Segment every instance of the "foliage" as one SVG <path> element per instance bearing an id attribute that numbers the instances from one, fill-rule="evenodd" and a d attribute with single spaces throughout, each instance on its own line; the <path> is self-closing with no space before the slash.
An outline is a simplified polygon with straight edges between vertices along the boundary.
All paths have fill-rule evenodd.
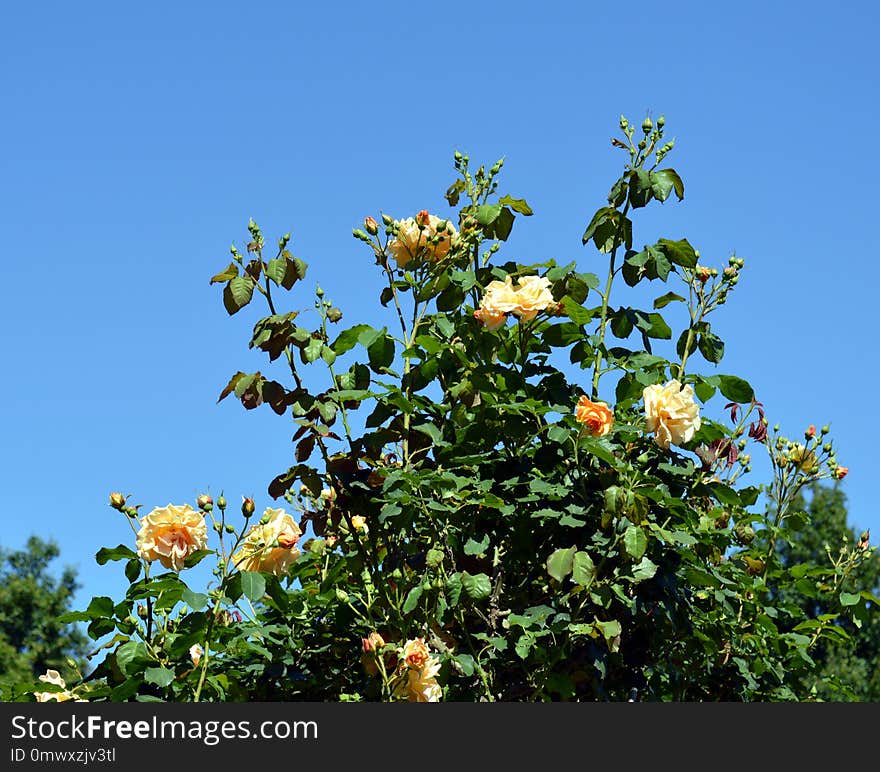
<path id="1" fill-rule="evenodd" d="M 0 698 L 7 699 L 24 691 L 37 676 L 51 668 L 76 677 L 84 663 L 88 640 L 75 626 L 60 622 L 59 617 L 69 610 L 71 600 L 78 587 L 75 571 L 67 566 L 57 578 L 50 573 L 49 566 L 61 553 L 57 545 L 32 535 L 22 550 L 0 550 Z"/>
<path id="2" fill-rule="evenodd" d="M 835 559 L 788 564 L 793 535 L 810 524 L 797 505 L 804 485 L 846 474 L 824 429 L 795 442 L 772 430 L 747 380 L 733 374 L 695 371 L 695 360 L 718 366 L 726 348 L 710 320 L 737 287 L 745 262 L 734 255 L 720 270 L 701 264 L 699 251 L 679 234 L 637 248 L 632 217 L 639 208 L 684 198 L 684 182 L 667 161 L 663 116 L 638 128 L 621 118 L 624 169 L 582 233 L 589 267 L 608 265 L 603 279 L 573 263 L 521 264 L 502 255 L 517 218 L 534 214 L 525 199 L 498 194 L 501 162 L 474 170 L 467 155 L 455 153 L 456 178 L 447 191 L 449 219 L 421 211 L 411 218 L 368 217 L 353 235 L 368 249 L 385 284 L 379 298 L 388 321 L 339 326 L 343 313 L 317 287 L 312 312 L 278 307 L 282 290 L 302 294 L 308 265 L 290 252 L 289 234 L 270 253 L 259 225 L 251 221 L 246 252 L 232 246 L 230 264 L 213 277 L 230 316 L 262 299 L 270 313 L 255 322 L 250 346 L 267 354 L 266 372 L 235 372 L 219 398 L 236 397 L 248 411 L 264 405 L 296 422 L 294 464 L 273 477 L 267 491 L 300 517 L 269 507 L 257 524 L 256 503 L 245 498 L 239 516 L 224 498 L 200 497 L 197 506 L 214 530 L 210 543 L 195 526 L 188 506 L 142 515 L 118 493 L 110 501 L 131 522 L 136 543 L 99 551 L 98 562 L 121 561 L 131 586 L 122 600 L 100 597 L 65 619 L 86 622 L 104 657 L 76 693 L 90 700 L 627 700 L 807 700 L 820 646 L 850 641 L 847 626 L 871 617 L 878 598 L 852 581 L 858 564 L 872 553 L 866 542 Z M 767 451 L 773 476 L 767 485 L 742 483 L 751 470 L 748 443 Z M 203 591 L 187 585 L 185 568 L 209 556 L 216 559 L 215 582 Z M 633 308 L 621 295 L 635 285 L 656 290 L 652 308 Z M 666 315 L 677 308 L 685 320 L 677 335 Z"/>

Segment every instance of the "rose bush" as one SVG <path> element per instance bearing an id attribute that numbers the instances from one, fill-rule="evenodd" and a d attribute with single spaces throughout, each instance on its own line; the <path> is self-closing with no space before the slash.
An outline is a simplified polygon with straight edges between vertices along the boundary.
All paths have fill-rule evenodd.
<path id="1" fill-rule="evenodd" d="M 109 502 L 132 523 L 137 551 L 125 544 L 98 551 L 97 562 L 121 561 L 130 586 L 122 600 L 99 597 L 67 620 L 84 622 L 100 647 L 77 693 L 88 700 L 806 700 L 814 647 L 848 638 L 840 620 L 861 624 L 880 601 L 868 591 L 850 592 L 870 547 L 860 542 L 827 564 L 784 566 L 775 546 L 809 521 L 795 506 L 804 485 L 844 476 L 826 428 L 793 442 L 771 425 L 746 379 L 716 371 L 725 348 L 709 321 L 738 285 L 745 261 L 733 256 L 721 270 L 700 264 L 700 253 L 683 237 L 634 248 L 634 211 L 685 194 L 676 170 L 663 165 L 672 149 L 662 119 L 636 127 L 621 119 L 624 169 L 582 234 L 586 265 L 607 264 L 603 279 L 573 263 L 526 265 L 499 259 L 517 217 L 534 214 L 525 199 L 497 194 L 502 163 L 472 169 L 468 156 L 455 154 L 457 177 L 446 192 L 450 218 L 422 210 L 414 217 L 368 216 L 355 232 L 384 280 L 377 323 L 362 322 L 335 330 L 344 315 L 318 287 L 311 314 L 279 308 L 280 291 L 300 292 L 308 268 L 284 235 L 270 255 L 260 228 L 251 221 L 246 252 L 232 247 L 232 261 L 210 281 L 223 286 L 223 305 L 231 316 L 261 297 L 269 315 L 256 319 L 250 346 L 267 354 L 267 372 L 235 372 L 219 398 L 236 397 L 248 411 L 264 406 L 297 423 L 292 465 L 272 477 L 267 494 L 283 504 L 252 525 L 256 503 L 245 498 L 239 514 L 222 495 L 141 515 L 118 493 Z M 190 586 L 187 570 L 208 556 L 216 561 L 215 582 L 203 590 Z M 626 287 L 664 285 L 648 311 L 625 304 Z M 793 585 L 829 610 L 813 618 L 780 590 Z M 768 453 L 770 481 L 745 484 L 757 450 Z M 660 311 L 677 308 L 678 336 Z M 711 369 L 703 374 L 689 367 L 698 353 Z"/>

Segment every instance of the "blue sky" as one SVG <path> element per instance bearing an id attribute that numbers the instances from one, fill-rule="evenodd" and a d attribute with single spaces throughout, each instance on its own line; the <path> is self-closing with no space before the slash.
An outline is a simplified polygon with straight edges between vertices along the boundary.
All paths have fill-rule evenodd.
<path id="1" fill-rule="evenodd" d="M 369 253 L 349 235 L 368 213 L 406 217 L 423 208 L 443 212 L 455 148 L 488 165 L 504 155 L 502 191 L 527 198 L 537 214 L 518 220 L 505 255 L 526 262 L 555 258 L 601 274 L 606 260 L 580 244 L 580 235 L 618 173 L 624 158 L 608 144 L 622 112 L 635 121 L 663 112 L 677 147 L 669 159 L 685 180 L 686 200 L 636 215 L 636 242 L 688 237 L 709 264 L 723 266 L 732 252 L 746 259 L 744 277 L 713 327 L 727 342 L 727 356 L 717 371 L 748 377 L 773 421 L 795 438 L 808 425 L 830 423 L 840 462 L 852 470 L 843 483 L 855 527 L 880 529 L 872 488 L 876 427 L 876 206 L 878 102 L 874 4 L 854 1 L 838 14 L 818 3 L 747 2 L 734 3 L 449 3 L 433 6 L 380 3 L 15 4 L 5 9 L 0 44 L 3 173 L 0 177 L 0 218 L 5 256 L 0 322 L 6 371 L 0 382 L 0 465 L 4 547 L 20 547 L 32 532 L 56 540 L 85 585 L 79 599 L 122 592 L 121 570 L 93 564 L 98 547 L 132 540 L 127 525 L 107 505 L 108 492 L 119 489 L 149 508 L 224 490 L 232 503 L 252 494 L 260 509 L 270 504 L 266 483 L 291 463 L 293 425 L 265 408 L 247 413 L 235 401 L 214 402 L 231 373 L 265 368 L 264 359 L 246 348 L 254 315 L 227 316 L 209 277 L 227 264 L 230 242 L 244 246 L 249 216 L 261 224 L 270 242 L 290 230 L 293 252 L 310 263 L 310 276 L 290 307 L 307 307 L 316 280 L 345 312 L 344 324 L 374 319 L 379 284 Z"/>

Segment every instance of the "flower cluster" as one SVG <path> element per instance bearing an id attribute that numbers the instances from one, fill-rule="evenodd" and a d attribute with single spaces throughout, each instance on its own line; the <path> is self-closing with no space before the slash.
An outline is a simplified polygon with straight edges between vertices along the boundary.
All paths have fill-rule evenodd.
<path id="1" fill-rule="evenodd" d="M 296 560 L 300 553 L 296 546 L 302 533 L 300 528 L 291 515 L 280 509 L 267 508 L 259 523 L 252 526 L 245 536 L 239 550 L 231 558 L 233 565 L 240 570 L 251 571 L 262 571 L 279 576 L 287 573 L 290 565 Z"/>
<path id="2" fill-rule="evenodd" d="M 142 519 L 140 528 L 137 534 L 136 543 L 138 555 L 148 562 L 158 561 L 166 568 L 179 572 L 184 566 L 186 558 L 195 552 L 204 549 L 207 543 L 207 527 L 203 514 L 195 511 L 187 504 L 180 506 L 170 504 L 165 507 L 157 508 Z"/>
<path id="3" fill-rule="evenodd" d="M 479 309 L 473 314 L 488 330 L 495 330 L 502 326 L 510 313 L 525 321 L 533 319 L 537 313 L 556 305 L 551 292 L 549 279 L 535 275 L 519 277 L 515 288 L 511 276 L 507 276 L 504 281 L 494 280 L 487 285 Z"/>
<path id="4" fill-rule="evenodd" d="M 457 233 L 453 225 L 448 220 L 444 220 L 423 210 L 414 217 L 394 222 L 395 236 L 388 244 L 388 249 L 400 268 L 406 267 L 412 260 L 425 256 L 431 260 L 440 260 L 448 254 Z"/>

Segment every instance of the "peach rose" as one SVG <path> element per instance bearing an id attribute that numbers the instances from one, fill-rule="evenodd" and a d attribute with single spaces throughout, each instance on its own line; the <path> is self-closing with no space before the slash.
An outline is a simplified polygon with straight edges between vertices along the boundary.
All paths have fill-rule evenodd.
<path id="1" fill-rule="evenodd" d="M 836 466 L 834 473 L 835 477 L 839 480 L 842 480 L 848 474 L 849 470 L 847 467 L 841 466 Z"/>
<path id="2" fill-rule="evenodd" d="M 584 395 L 580 397 L 575 409 L 576 420 L 585 426 L 588 432 L 595 437 L 600 437 L 609 433 L 613 425 L 614 415 L 605 402 L 593 402 Z"/>
<path id="3" fill-rule="evenodd" d="M 527 321 L 535 317 L 539 311 L 543 311 L 555 304 L 550 288 L 550 281 L 545 277 L 532 275 L 519 278 L 516 293 L 517 306 L 512 312 L 522 319 Z"/>
<path id="4" fill-rule="evenodd" d="M 72 692 L 66 688 L 66 683 L 57 670 L 48 669 L 44 675 L 39 676 L 39 680 L 44 683 L 48 683 L 59 687 L 65 691 L 58 692 L 33 692 L 37 702 L 47 702 L 56 701 L 61 702 L 72 701 L 83 702 L 87 700 L 79 698 Z"/>
<path id="5" fill-rule="evenodd" d="M 207 542 L 207 527 L 203 514 L 195 511 L 187 504 L 180 506 L 170 504 L 165 507 L 155 509 L 141 520 L 141 526 L 137 534 L 136 542 L 138 555 L 149 562 L 158 561 L 166 568 L 179 571 L 183 568 L 186 558 L 193 553 L 206 548 Z"/>
<path id="6" fill-rule="evenodd" d="M 412 668 L 407 671 L 405 680 L 398 689 L 398 694 L 405 697 L 409 702 L 439 702 L 442 697 L 442 688 L 436 678 L 441 666 L 438 660 L 433 657 L 428 657 L 421 668 Z"/>
<path id="7" fill-rule="evenodd" d="M 505 324 L 507 317 L 505 313 L 497 311 L 486 310 L 482 308 L 474 311 L 474 317 L 478 319 L 487 330 L 493 331 L 498 329 Z"/>
<path id="8" fill-rule="evenodd" d="M 395 238 L 389 242 L 388 247 L 398 266 L 403 268 L 412 260 L 422 255 L 427 255 L 430 259 L 439 260 L 446 256 L 457 234 L 451 223 L 422 210 L 416 217 L 398 221 L 398 232 Z"/>
<path id="9" fill-rule="evenodd" d="M 287 573 L 289 567 L 300 554 L 296 546 L 302 532 L 292 516 L 281 509 L 267 508 L 260 523 L 253 525 L 246 535 L 239 550 L 232 558 L 233 565 L 241 571 L 262 571 L 279 576 Z"/>
<path id="10" fill-rule="evenodd" d="M 356 515 L 351 518 L 352 527 L 356 530 L 361 530 L 366 528 L 366 518 L 360 515 Z"/>
<path id="11" fill-rule="evenodd" d="M 643 392 L 648 431 L 654 433 L 656 443 L 668 451 L 670 444 L 681 445 L 689 441 L 700 427 L 699 407 L 695 401 L 691 385 L 683 386 L 677 379 L 673 379 L 663 386 L 656 384 L 646 387 Z"/>
<path id="12" fill-rule="evenodd" d="M 428 648 L 423 638 L 417 638 L 407 641 L 401 651 L 401 655 L 406 665 L 411 668 L 421 669 L 428 660 L 430 656 Z"/>

